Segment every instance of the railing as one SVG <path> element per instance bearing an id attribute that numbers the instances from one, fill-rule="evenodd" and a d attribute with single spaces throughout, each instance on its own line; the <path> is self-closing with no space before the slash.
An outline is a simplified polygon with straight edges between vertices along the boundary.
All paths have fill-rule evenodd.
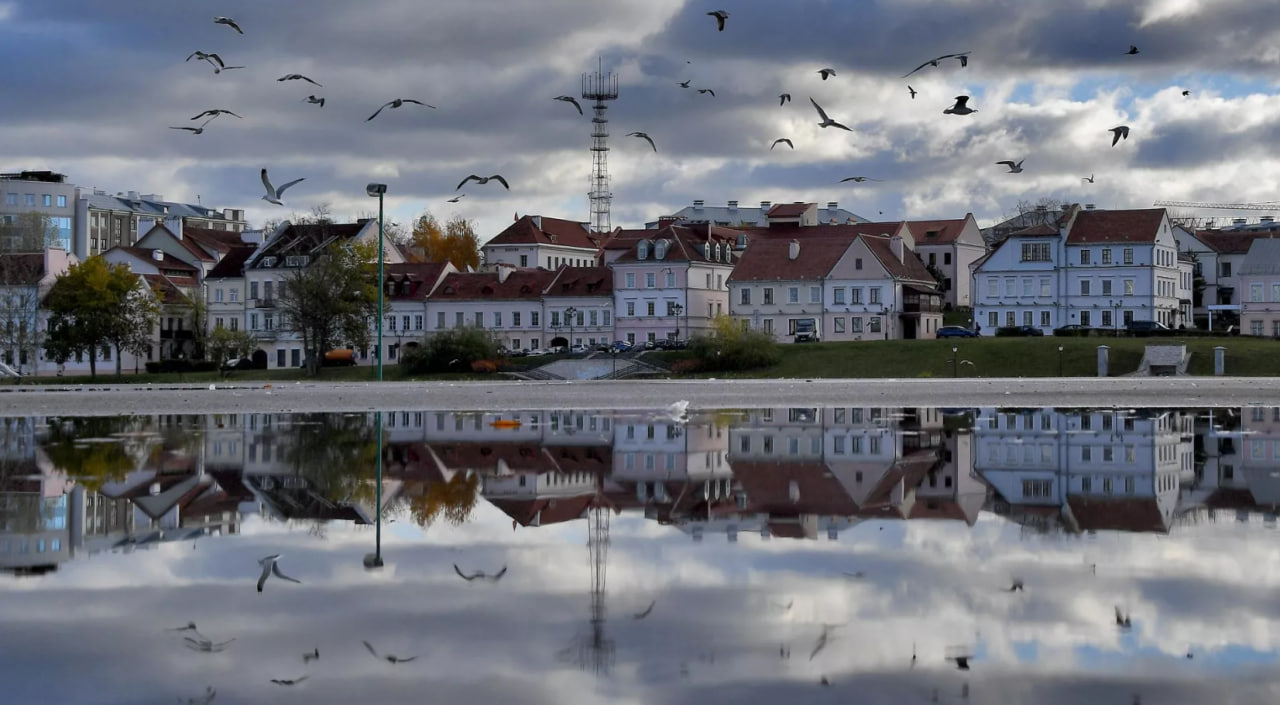
<path id="1" fill-rule="evenodd" d="M 903 313 L 942 312 L 942 304 L 929 301 L 923 302 L 908 298 L 903 301 Z"/>
<path id="2" fill-rule="evenodd" d="M 253 298 L 248 300 L 249 308 L 276 308 L 276 301 L 274 297 L 266 297 L 264 298 Z"/>

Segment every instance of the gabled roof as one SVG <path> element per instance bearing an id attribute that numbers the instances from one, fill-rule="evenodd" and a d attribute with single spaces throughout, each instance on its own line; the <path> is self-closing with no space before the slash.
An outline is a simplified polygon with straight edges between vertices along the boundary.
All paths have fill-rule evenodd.
<path id="1" fill-rule="evenodd" d="M 826 275 L 857 238 L 856 234 L 826 237 L 810 238 L 758 237 L 751 241 L 728 278 L 728 282 L 765 281 L 814 281 Z M 789 258 L 793 241 L 798 244 L 798 256 L 794 259 Z"/>
<path id="2" fill-rule="evenodd" d="M 599 245 L 598 238 L 589 231 L 586 223 L 542 216 L 524 215 L 486 243 L 486 245 L 507 245 L 530 244 L 553 245 L 597 250 Z"/>
<path id="3" fill-rule="evenodd" d="M 1261 236 L 1268 237 L 1273 235 L 1273 231 L 1231 231 L 1209 230 L 1197 230 L 1192 234 L 1196 239 L 1215 252 L 1222 254 L 1243 254 L 1247 252 L 1254 239 Z"/>
<path id="4" fill-rule="evenodd" d="M 940 245 L 954 243 L 965 227 L 972 215 L 968 214 L 965 218 L 940 220 L 923 220 L 907 221 L 907 225 L 913 234 L 917 245 Z"/>
<path id="5" fill-rule="evenodd" d="M 225 254 L 206 276 L 206 280 L 214 279 L 237 278 L 243 277 L 244 266 L 249 257 L 256 251 L 256 246 L 235 246 Z"/>
<path id="6" fill-rule="evenodd" d="M 199 261 L 213 262 L 216 258 L 191 240 L 186 238 L 178 238 L 167 226 L 162 223 L 157 223 L 139 238 L 139 242 L 146 238 L 151 236 L 156 233 L 161 233 L 167 235 L 195 259 Z"/>
<path id="7" fill-rule="evenodd" d="M 136 258 L 149 263 L 161 269 L 174 270 L 180 270 L 190 272 L 193 277 L 198 271 L 196 267 L 171 255 L 166 252 L 162 252 L 163 258 L 159 260 L 154 259 L 154 253 L 152 249 L 129 246 L 116 246 L 107 251 L 116 250 L 123 251 Z"/>
<path id="8" fill-rule="evenodd" d="M 826 463 L 820 460 L 799 460 L 793 459 L 772 461 L 735 458 L 732 463 L 734 478 L 740 482 L 747 496 L 749 510 L 769 513 L 776 516 L 794 516 L 806 514 L 849 516 L 856 512 L 857 507 L 837 478 L 831 473 Z M 792 494 L 793 489 L 798 492 L 798 496 Z"/>
<path id="9" fill-rule="evenodd" d="M 570 267 L 564 266 L 555 272 L 555 276 L 543 294 L 548 297 L 570 297 L 593 296 L 611 297 L 613 293 L 613 272 L 607 267 Z"/>
<path id="10" fill-rule="evenodd" d="M 1237 272 L 1238 275 L 1272 275 L 1280 273 L 1280 239 L 1266 238 L 1258 238 L 1252 242 L 1247 252 L 1247 257 L 1240 265 Z"/>
<path id="11" fill-rule="evenodd" d="M 1067 244 L 1119 243 L 1154 243 L 1159 233 L 1159 229 L 1165 215 L 1164 208 L 1120 210 L 1083 210 L 1078 213 L 1067 235 Z"/>
<path id="12" fill-rule="evenodd" d="M 536 441 L 457 441 L 459 442 L 428 442 L 427 446 L 445 468 L 454 471 L 468 470 L 488 474 L 496 474 L 500 469 L 499 465 L 512 472 L 531 472 L 542 473 L 555 471 L 556 467 Z"/>
<path id="13" fill-rule="evenodd" d="M 767 211 L 767 218 L 796 218 L 801 216 L 811 208 L 816 208 L 816 204 L 796 202 L 798 203 L 782 203 L 774 205 Z"/>
<path id="14" fill-rule="evenodd" d="M 184 241 L 189 239 L 207 251 L 224 254 L 234 248 L 245 244 L 239 232 L 214 229 L 184 226 L 182 230 Z"/>
<path id="15" fill-rule="evenodd" d="M 579 496 L 524 500 L 500 499 L 487 499 L 491 504 L 501 510 L 522 526 L 539 526 L 555 524 L 582 518 L 594 499 L 593 493 Z"/>
<path id="16" fill-rule="evenodd" d="M 862 236 L 862 240 L 877 258 L 890 275 L 896 279 L 904 279 L 912 281 L 922 282 L 930 286 L 936 286 L 937 282 L 927 269 L 916 253 L 903 245 L 903 259 L 899 260 L 894 254 L 892 245 L 889 238 L 873 236 Z"/>
<path id="17" fill-rule="evenodd" d="M 188 277 L 171 277 L 155 274 L 144 274 L 140 275 L 145 281 L 149 289 L 155 293 L 158 302 L 164 305 L 179 305 L 190 304 L 190 300 L 182 288 L 193 289 L 197 286 L 196 279 Z"/>
<path id="18" fill-rule="evenodd" d="M 394 301 L 404 301 L 425 300 L 440 280 L 449 263 L 423 262 L 416 263 L 397 263 L 385 265 L 384 272 L 386 282 L 395 282 L 397 286 L 392 287 L 387 295 L 388 299 Z M 399 284 L 408 281 L 409 287 L 407 291 Z"/>
<path id="19" fill-rule="evenodd" d="M 1083 531 L 1097 531 L 1149 532 L 1168 533 L 1169 526 L 1162 514 L 1155 498 L 1151 497 L 1143 498 L 1137 497 L 1111 498 L 1092 496 L 1068 495 L 1068 505 L 1079 529 Z"/>
<path id="20" fill-rule="evenodd" d="M 606 249 L 624 250 L 615 260 L 614 264 L 633 264 L 639 262 L 676 262 L 730 264 L 734 256 L 729 254 L 730 262 L 714 259 L 714 252 L 709 253 L 706 244 L 727 246 L 731 249 L 739 234 L 745 234 L 744 230 L 726 228 L 704 224 L 684 225 L 669 224 L 657 229 L 616 230 L 605 244 Z M 636 255 L 637 244 L 642 240 L 651 243 L 647 259 L 639 260 Z M 659 240 L 667 240 L 667 249 L 662 259 L 656 258 L 654 245 Z"/>
<path id="21" fill-rule="evenodd" d="M 358 236 L 372 221 L 360 223 L 326 223 L 288 224 L 257 250 L 246 263 L 246 268 L 255 268 L 266 257 L 283 257 L 291 255 L 313 255 L 321 253 L 334 243 L 346 242 Z"/>
<path id="22" fill-rule="evenodd" d="M 0 286 L 34 285 L 39 283 L 46 273 L 44 269 L 44 253 L 5 253 L 0 255 Z"/>
<path id="23" fill-rule="evenodd" d="M 510 270 L 503 282 L 499 272 L 461 273 L 457 272 L 449 274 L 435 291 L 427 297 L 432 300 L 538 300 L 556 275 L 556 272 L 538 269 Z"/>

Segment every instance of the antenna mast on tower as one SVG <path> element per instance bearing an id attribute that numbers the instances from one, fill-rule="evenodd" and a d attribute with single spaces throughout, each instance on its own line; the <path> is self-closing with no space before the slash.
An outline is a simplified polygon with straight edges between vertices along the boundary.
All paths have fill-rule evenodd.
<path id="1" fill-rule="evenodd" d="M 589 178 L 589 193 L 592 231 L 602 233 L 611 230 L 610 212 L 612 196 L 607 164 L 608 140 L 608 121 L 606 117 L 607 102 L 618 98 L 618 76 L 611 72 L 603 73 L 601 61 L 595 74 L 583 73 L 582 78 L 582 99 L 594 100 L 592 124 L 592 171 Z"/>

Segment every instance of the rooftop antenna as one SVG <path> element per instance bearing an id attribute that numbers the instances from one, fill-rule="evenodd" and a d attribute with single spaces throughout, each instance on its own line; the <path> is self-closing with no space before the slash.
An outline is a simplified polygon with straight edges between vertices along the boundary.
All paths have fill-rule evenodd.
<path id="1" fill-rule="evenodd" d="M 606 111 L 608 102 L 618 98 L 618 78 L 616 74 L 602 72 L 602 60 L 598 58 L 598 69 L 594 74 L 586 73 L 582 74 L 582 98 L 594 101 L 592 124 L 592 169 L 589 179 L 589 191 L 591 230 L 602 234 L 611 230 L 611 219 L 610 212 L 612 196 L 607 164 L 608 138 Z"/>

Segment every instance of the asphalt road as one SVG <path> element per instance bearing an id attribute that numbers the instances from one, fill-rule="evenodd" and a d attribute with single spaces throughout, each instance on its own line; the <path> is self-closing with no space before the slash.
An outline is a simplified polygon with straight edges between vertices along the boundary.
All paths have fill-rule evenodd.
<path id="1" fill-rule="evenodd" d="M 691 409 L 828 406 L 1091 406 L 1158 407 L 1280 405 L 1280 378 L 1117 378 L 789 380 L 604 381 L 405 383 L 231 383 L 224 385 L 101 385 L 0 387 L 0 415 L 87 415 L 400 410 L 456 410 L 499 411 L 533 409 L 660 409 L 677 400 L 689 400 Z"/>

